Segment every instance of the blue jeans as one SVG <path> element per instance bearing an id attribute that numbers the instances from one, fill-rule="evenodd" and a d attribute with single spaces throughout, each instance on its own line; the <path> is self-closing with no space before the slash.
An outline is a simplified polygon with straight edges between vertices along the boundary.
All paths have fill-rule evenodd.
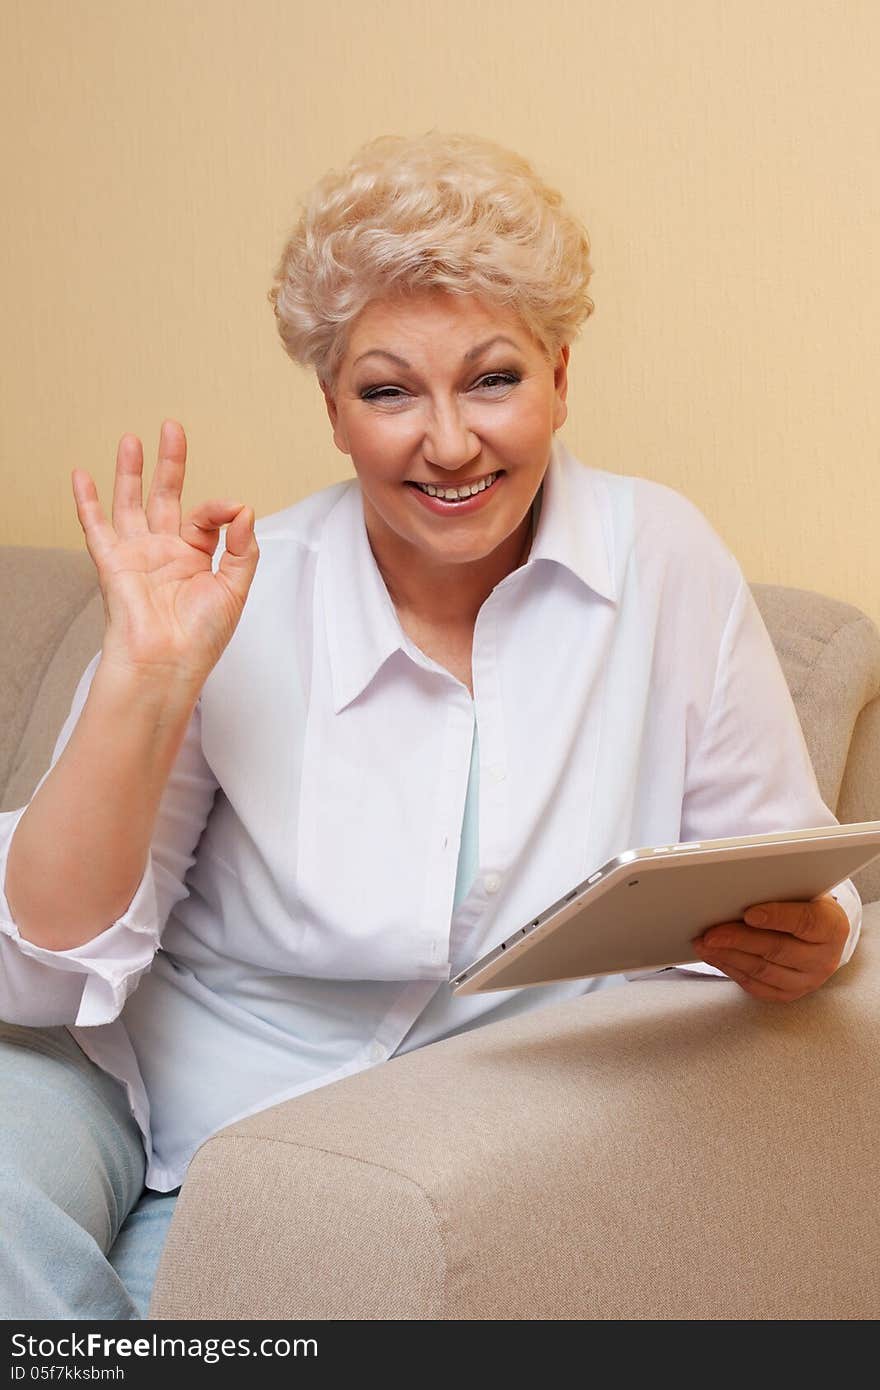
<path id="1" fill-rule="evenodd" d="M 125 1088 L 88 1059 L 64 1027 L 26 1028 L 0 1022 L 0 1320 L 50 1319 L 88 1320 L 145 1318 L 161 1252 L 178 1193 L 160 1194 L 144 1189 L 145 1157 L 140 1131 L 129 1109 Z"/>

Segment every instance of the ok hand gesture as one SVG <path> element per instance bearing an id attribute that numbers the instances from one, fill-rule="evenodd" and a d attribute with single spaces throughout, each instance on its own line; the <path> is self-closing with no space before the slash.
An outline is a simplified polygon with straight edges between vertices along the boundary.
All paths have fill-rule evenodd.
<path id="1" fill-rule="evenodd" d="M 185 680 L 200 688 L 228 643 L 239 621 L 259 557 L 252 509 L 239 502 L 218 499 L 201 502 L 181 520 L 181 496 L 185 474 L 186 440 L 182 425 L 167 419 L 161 428 L 157 463 L 145 509 L 142 498 L 143 449 L 139 438 L 126 433 L 118 445 L 111 525 L 104 515 L 92 477 L 82 469 L 73 469 L 72 481 L 77 513 L 102 591 L 106 622 L 101 661 L 153 679 Z M 215 574 L 211 562 L 223 525 L 227 525 L 225 550 Z"/>

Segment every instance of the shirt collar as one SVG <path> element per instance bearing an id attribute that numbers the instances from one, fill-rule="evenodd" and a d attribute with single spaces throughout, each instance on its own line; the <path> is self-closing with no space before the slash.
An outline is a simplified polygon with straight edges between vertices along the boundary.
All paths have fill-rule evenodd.
<path id="1" fill-rule="evenodd" d="M 613 570 L 613 531 L 610 499 L 597 471 L 587 467 L 576 458 L 558 436 L 554 436 L 550 461 L 542 485 L 539 517 L 526 568 L 537 560 L 546 559 L 567 568 L 589 588 L 602 597 L 616 604 L 617 594 Z"/>
<path id="2" fill-rule="evenodd" d="M 327 517 L 319 551 L 317 580 L 322 596 L 332 684 L 334 713 L 338 713 L 368 686 L 386 660 L 399 649 L 418 662 L 421 658 L 404 631 L 370 547 L 364 516 L 360 484 L 353 478 Z M 526 568 L 543 559 L 562 565 L 602 598 L 617 602 L 612 565 L 612 529 L 609 499 L 595 472 L 576 459 L 558 437 L 554 435 L 550 461 L 543 480 L 537 525 Z"/>

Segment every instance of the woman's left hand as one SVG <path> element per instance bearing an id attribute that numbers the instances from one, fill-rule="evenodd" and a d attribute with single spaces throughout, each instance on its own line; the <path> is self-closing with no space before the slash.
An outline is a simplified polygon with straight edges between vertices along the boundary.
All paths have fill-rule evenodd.
<path id="1" fill-rule="evenodd" d="M 818 989 L 836 971 L 849 935 L 850 925 L 847 914 L 837 901 L 827 894 L 813 901 L 765 903 L 748 908 L 743 920 L 716 924 L 693 941 L 698 957 L 719 969 L 753 997 L 776 1002 L 791 1002 Z"/>

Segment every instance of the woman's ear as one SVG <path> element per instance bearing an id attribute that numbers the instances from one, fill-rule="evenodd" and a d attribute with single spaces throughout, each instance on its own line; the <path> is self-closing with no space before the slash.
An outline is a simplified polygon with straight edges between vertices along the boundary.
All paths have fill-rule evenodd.
<path id="1" fill-rule="evenodd" d="M 566 401 L 568 384 L 567 371 L 570 355 L 570 345 L 565 344 L 560 347 L 554 371 L 554 386 L 555 392 L 553 425 L 554 431 L 562 426 L 567 417 L 567 405 Z"/>
<path id="2" fill-rule="evenodd" d="M 333 431 L 334 442 L 339 450 L 347 455 L 350 453 L 344 431 L 340 425 L 336 400 L 331 386 L 319 377 L 319 384 L 323 394 L 328 415 Z"/>
<path id="3" fill-rule="evenodd" d="M 336 404 L 330 387 L 326 381 L 319 377 L 319 384 L 324 397 L 326 406 L 331 424 L 335 429 L 337 414 Z"/>

